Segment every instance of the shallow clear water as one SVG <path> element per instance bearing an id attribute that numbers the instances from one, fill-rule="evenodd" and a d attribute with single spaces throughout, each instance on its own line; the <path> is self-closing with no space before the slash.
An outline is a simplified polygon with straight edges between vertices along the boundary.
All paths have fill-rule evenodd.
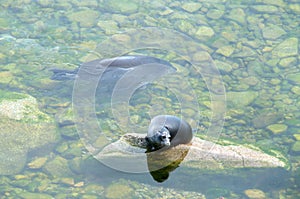
<path id="1" fill-rule="evenodd" d="M 0 191 L 1 198 L 198 198 L 203 194 L 205 198 L 299 198 L 300 176 L 300 117 L 299 110 L 300 104 L 299 25 L 300 3 L 296 0 L 263 0 L 231 1 L 224 0 L 204 1 L 129 1 L 125 0 L 101 1 L 94 0 L 86 1 L 6 0 L 1 3 L 0 22 L 0 88 L 1 140 Z M 172 169 L 167 179 L 160 184 L 147 172 L 137 173 L 123 172 L 108 167 L 89 154 L 93 148 L 99 149 L 117 140 L 125 133 L 146 133 L 150 118 L 160 113 L 181 116 L 191 124 L 196 136 L 220 142 L 227 139 L 239 145 L 253 145 L 270 154 L 279 153 L 286 164 L 285 168 L 247 168 L 203 169 L 193 168 L 183 165 Z M 51 80 L 52 73 L 50 69 L 56 68 L 72 70 L 84 62 L 99 58 L 116 57 L 125 54 L 135 54 L 152 56 L 167 60 L 176 68 L 176 72 L 164 70 L 141 71 L 119 81 L 119 89 L 105 91 L 105 85 L 90 84 L 95 76 L 80 80 L 58 81 Z M 16 100 L 25 98 L 21 93 L 35 97 L 21 102 Z M 32 107 L 20 111 L 20 104 Z M 9 101 L 20 103 L 5 103 Z"/>

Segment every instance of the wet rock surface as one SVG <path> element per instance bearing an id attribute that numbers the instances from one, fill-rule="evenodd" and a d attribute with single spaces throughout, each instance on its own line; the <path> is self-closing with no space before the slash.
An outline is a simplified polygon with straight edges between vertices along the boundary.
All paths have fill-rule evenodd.
<path id="1" fill-rule="evenodd" d="M 24 167 L 26 162 L 27 152 L 36 148 L 41 148 L 45 145 L 46 149 L 48 144 L 55 143 L 59 137 L 56 129 L 56 125 L 53 119 L 38 109 L 37 99 L 29 95 L 18 93 L 1 91 L 2 97 L 0 100 L 0 119 L 1 117 L 0 128 L 1 144 L 0 155 L 2 160 L 0 166 L 0 174 L 5 175 L 14 174 L 20 172 Z"/>
<path id="2" fill-rule="evenodd" d="M 218 144 L 195 137 L 194 136 L 192 143 L 187 145 L 180 145 L 158 153 L 162 156 L 158 161 L 165 161 L 164 165 L 175 160 L 182 159 L 181 166 L 183 166 L 200 169 L 216 169 L 235 168 L 268 167 L 284 167 L 288 165 L 276 157 L 267 154 L 257 148 L 250 147 L 240 145 L 240 146 L 231 144 L 223 145 Z M 130 157 L 130 152 L 142 153 L 143 152 L 142 148 L 145 148 L 145 142 L 143 142 L 144 136 L 140 134 L 125 134 L 120 140 L 105 147 L 98 157 L 104 159 L 113 157 L 117 158 L 126 156 Z"/>

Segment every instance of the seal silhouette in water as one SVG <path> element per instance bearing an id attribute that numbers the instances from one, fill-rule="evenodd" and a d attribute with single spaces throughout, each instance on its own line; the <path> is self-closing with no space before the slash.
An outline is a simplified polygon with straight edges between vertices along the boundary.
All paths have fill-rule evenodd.
<path id="1" fill-rule="evenodd" d="M 155 57 L 138 55 L 128 55 L 112 58 L 102 59 L 98 59 L 88 62 L 81 64 L 81 66 L 74 70 L 55 69 L 50 69 L 53 73 L 51 79 L 61 81 L 66 80 L 70 80 L 74 79 L 78 77 L 79 69 L 83 69 L 88 71 L 90 75 L 97 74 L 104 71 L 103 78 L 110 82 L 116 79 L 120 79 L 123 74 L 131 70 L 135 70 L 138 67 L 144 65 L 157 65 L 164 66 L 171 70 L 176 71 L 176 69 L 167 61 Z M 162 68 L 159 72 L 163 74 L 166 69 Z"/>
<path id="2" fill-rule="evenodd" d="M 155 117 L 151 120 L 148 130 L 148 133 L 145 139 L 146 140 L 147 148 L 148 151 L 154 151 L 160 149 L 164 147 L 175 146 L 179 144 L 185 144 L 190 143 L 193 137 L 191 126 L 185 121 L 175 116 L 167 115 L 160 115 Z"/>

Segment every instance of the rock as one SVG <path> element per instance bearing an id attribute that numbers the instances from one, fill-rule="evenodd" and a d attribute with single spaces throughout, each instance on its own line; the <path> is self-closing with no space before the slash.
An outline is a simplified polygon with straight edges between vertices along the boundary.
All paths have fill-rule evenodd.
<path id="1" fill-rule="evenodd" d="M 247 189 L 249 190 L 245 190 L 245 192 L 244 192 L 246 196 L 250 199 L 265 199 L 266 197 L 265 193 L 262 191 L 258 189 Z"/>
<path id="2" fill-rule="evenodd" d="M 298 141 L 300 141 L 300 134 L 293 134 L 293 137 Z"/>
<path id="3" fill-rule="evenodd" d="M 289 8 L 294 12 L 297 14 L 300 14 L 300 5 L 298 4 L 289 4 Z"/>
<path id="4" fill-rule="evenodd" d="M 104 187 L 100 185 L 96 184 L 91 184 L 89 183 L 85 188 L 85 192 L 88 193 L 92 194 L 93 193 L 99 194 L 103 193 L 104 189 Z"/>
<path id="5" fill-rule="evenodd" d="M 274 134 L 276 134 L 284 132 L 287 130 L 288 126 L 284 124 L 274 124 L 267 126 L 267 130 L 268 129 Z"/>
<path id="6" fill-rule="evenodd" d="M 104 30 L 106 34 L 110 35 L 116 33 L 118 30 L 118 26 L 117 22 L 110 20 L 112 21 L 102 21 L 102 20 L 98 22 L 97 25 L 99 27 L 103 30 Z"/>
<path id="7" fill-rule="evenodd" d="M 281 7 L 285 6 L 285 2 L 282 0 L 275 0 L 277 1 L 271 0 L 256 0 L 257 3 L 261 3 L 271 5 L 275 5 Z"/>
<path id="8" fill-rule="evenodd" d="M 279 65 L 283 67 L 287 67 L 291 65 L 296 63 L 297 61 L 298 60 L 294 57 L 286 57 L 288 58 L 284 58 L 280 60 Z"/>
<path id="9" fill-rule="evenodd" d="M 74 186 L 75 182 L 73 178 L 61 178 L 60 181 L 60 183 L 71 186 Z"/>
<path id="10" fill-rule="evenodd" d="M 219 144 L 204 140 L 194 137 L 192 143 L 187 145 L 178 145 L 162 152 L 153 152 L 155 153 L 159 153 L 160 159 L 153 161 L 158 161 L 160 165 L 166 166 L 170 163 L 173 163 L 179 160 L 183 162 L 179 164 L 188 168 L 201 169 L 209 169 L 217 170 L 227 168 L 249 168 L 254 167 L 258 168 L 267 167 L 284 167 L 286 166 L 285 162 L 262 151 L 256 148 L 252 148 L 244 146 L 238 146 L 228 142 L 223 146 Z M 130 133 L 132 134 L 126 134 L 118 141 L 106 146 L 100 153 L 95 156 L 98 160 L 108 163 L 110 161 L 114 164 L 124 164 L 128 166 L 132 165 L 132 169 L 136 172 L 148 170 L 148 168 L 143 161 L 146 161 L 146 156 L 145 149 L 139 147 L 145 147 L 143 141 L 145 135 Z M 282 157 L 280 153 L 276 153 L 276 156 Z"/>
<path id="11" fill-rule="evenodd" d="M 27 152 L 37 148 L 42 151 L 48 147 L 51 147 L 51 144 L 57 142 L 59 137 L 54 119 L 39 110 L 37 100 L 30 95 L 12 92 L 7 92 L 1 89 L 0 94 L 0 135 L 2 139 L 0 141 L 0 156 L 1 160 L 0 167 L 0 174 L 5 175 L 18 173 L 25 165 L 26 162 Z"/>
<path id="12" fill-rule="evenodd" d="M 291 150 L 294 152 L 300 152 L 300 141 L 296 141 L 292 146 Z"/>
<path id="13" fill-rule="evenodd" d="M 216 66 L 218 69 L 227 73 L 231 72 L 233 69 L 232 65 L 225 62 L 219 61 L 220 60 L 215 60 L 214 62 Z"/>
<path id="14" fill-rule="evenodd" d="M 50 174 L 51 176 L 56 177 L 69 177 L 73 174 L 71 170 L 69 169 L 68 162 L 67 160 L 59 156 L 57 156 L 52 160 L 47 162 L 47 163 L 43 168 L 44 171 L 45 169 L 45 172 Z"/>
<path id="15" fill-rule="evenodd" d="M 261 13 L 274 13 L 278 12 L 278 8 L 276 6 L 268 5 L 257 5 L 250 7 L 255 11 Z"/>
<path id="16" fill-rule="evenodd" d="M 278 57 L 282 58 L 285 57 L 294 56 L 298 55 L 298 38 L 292 37 L 294 38 L 289 38 L 285 40 L 275 47 L 273 51 L 272 52 L 273 57 Z"/>
<path id="17" fill-rule="evenodd" d="M 290 73 L 292 74 L 288 74 L 286 77 L 286 79 L 298 85 L 300 84 L 300 73 Z"/>
<path id="18" fill-rule="evenodd" d="M 10 83 L 13 79 L 13 74 L 11 72 L 7 71 L 2 71 L 4 72 L 0 72 L 0 85 L 1 83 L 4 84 L 9 84 L 9 81 Z"/>
<path id="19" fill-rule="evenodd" d="M 213 29 L 207 26 L 202 26 L 200 27 L 199 27 L 196 33 L 196 37 L 200 39 L 204 39 L 205 37 L 208 38 L 206 37 L 211 37 L 215 34 Z"/>
<path id="20" fill-rule="evenodd" d="M 252 122 L 254 127 L 257 128 L 263 128 L 267 126 L 276 122 L 282 118 L 282 115 L 275 112 L 271 110 L 266 110 L 268 111 L 264 111 L 253 119 Z"/>
<path id="21" fill-rule="evenodd" d="M 229 45 L 230 46 L 225 46 L 219 48 L 219 50 L 218 48 L 216 52 L 226 57 L 229 57 L 234 51 L 234 47 L 233 47 Z"/>
<path id="22" fill-rule="evenodd" d="M 244 107 L 249 105 L 258 97 L 258 93 L 254 91 L 246 91 L 242 92 L 228 92 L 226 93 L 228 105 L 232 107 Z"/>
<path id="23" fill-rule="evenodd" d="M 213 19 L 218 19 L 222 17 L 224 13 L 224 11 L 222 10 L 214 9 L 210 9 L 207 14 L 207 17 Z"/>
<path id="24" fill-rule="evenodd" d="M 45 157 L 41 157 L 39 158 L 38 158 L 34 160 L 29 163 L 28 164 L 27 166 L 32 169 L 38 169 L 42 167 L 46 162 L 46 161 L 49 159 Z"/>
<path id="25" fill-rule="evenodd" d="M 246 46 L 242 46 L 241 49 L 240 49 L 235 52 L 238 52 L 234 54 L 233 57 L 243 57 L 241 58 L 246 57 L 255 56 L 258 54 L 251 48 Z"/>
<path id="26" fill-rule="evenodd" d="M 245 14 L 244 10 L 240 8 L 238 8 L 231 10 L 231 11 L 227 17 L 230 19 L 235 21 L 241 24 L 245 24 Z"/>
<path id="27" fill-rule="evenodd" d="M 131 196 L 132 196 L 133 189 L 129 186 L 124 184 L 120 184 L 116 183 L 117 184 L 112 184 L 105 190 L 105 194 L 106 198 L 112 199 L 116 199 L 129 198 Z"/>
<path id="28" fill-rule="evenodd" d="M 293 86 L 291 90 L 293 93 L 299 96 L 300 96 L 300 87 L 298 86 Z"/>
<path id="29" fill-rule="evenodd" d="M 97 20 L 99 16 L 99 14 L 98 12 L 93 10 L 87 9 L 88 10 L 83 10 L 76 12 L 71 12 L 66 16 L 68 17 L 70 21 L 79 23 L 80 25 L 80 27 L 84 27 L 88 28 L 93 26 L 95 25 Z"/>
<path id="30" fill-rule="evenodd" d="M 198 191 L 197 192 L 189 190 L 188 191 L 184 191 L 183 189 L 174 188 L 170 188 L 163 186 L 157 186 L 149 185 L 149 183 L 143 183 L 135 181 L 121 179 L 114 183 L 119 186 L 129 187 L 132 191 L 133 188 L 133 190 L 128 198 L 143 198 L 147 199 L 156 198 L 163 198 L 167 199 L 172 198 L 176 198 L 180 199 L 187 198 L 191 198 L 204 199 L 208 197 L 206 197 Z"/>
<path id="31" fill-rule="evenodd" d="M 49 0 L 37 0 L 37 3 L 41 5 L 43 7 L 47 7 L 51 6 L 52 3 L 53 5 L 53 1 Z"/>
<path id="32" fill-rule="evenodd" d="M 140 1 L 132 0 L 107 0 L 102 4 L 106 7 L 104 8 L 108 10 L 111 12 L 113 12 L 125 14 L 131 14 L 137 12 L 139 7 L 138 2 Z"/>
<path id="33" fill-rule="evenodd" d="M 197 11 L 203 6 L 198 2 L 199 3 L 193 2 L 187 2 L 189 3 L 185 3 L 182 5 L 182 9 L 190 13 L 192 13 Z"/>
<path id="34" fill-rule="evenodd" d="M 42 199 L 50 199 L 54 198 L 50 195 L 41 193 L 34 193 L 23 191 L 19 196 L 24 199 L 31 199 L 35 198 Z"/>
<path id="35" fill-rule="evenodd" d="M 285 34 L 287 33 L 279 26 L 271 24 L 272 25 L 269 25 L 262 29 L 262 33 L 264 38 L 267 39 L 275 40 Z"/>

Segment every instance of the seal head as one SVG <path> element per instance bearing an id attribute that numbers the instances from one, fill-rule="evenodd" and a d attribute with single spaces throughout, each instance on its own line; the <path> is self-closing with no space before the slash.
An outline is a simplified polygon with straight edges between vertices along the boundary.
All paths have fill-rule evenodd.
<path id="1" fill-rule="evenodd" d="M 193 137 L 192 130 L 189 124 L 185 121 L 177 117 L 169 115 L 160 115 L 155 117 L 151 120 L 148 131 L 148 133 L 145 139 L 147 143 L 148 152 L 149 151 L 154 151 L 160 149 L 164 147 L 175 146 L 179 144 L 185 144 L 189 143 L 192 139 Z"/>
<path id="2" fill-rule="evenodd" d="M 146 141 L 148 144 L 148 150 L 152 151 L 156 149 L 161 148 L 165 146 L 170 146 L 171 144 L 171 136 L 169 130 L 168 131 L 167 127 L 163 126 L 162 128 L 154 133 L 153 136 L 146 137 Z"/>

